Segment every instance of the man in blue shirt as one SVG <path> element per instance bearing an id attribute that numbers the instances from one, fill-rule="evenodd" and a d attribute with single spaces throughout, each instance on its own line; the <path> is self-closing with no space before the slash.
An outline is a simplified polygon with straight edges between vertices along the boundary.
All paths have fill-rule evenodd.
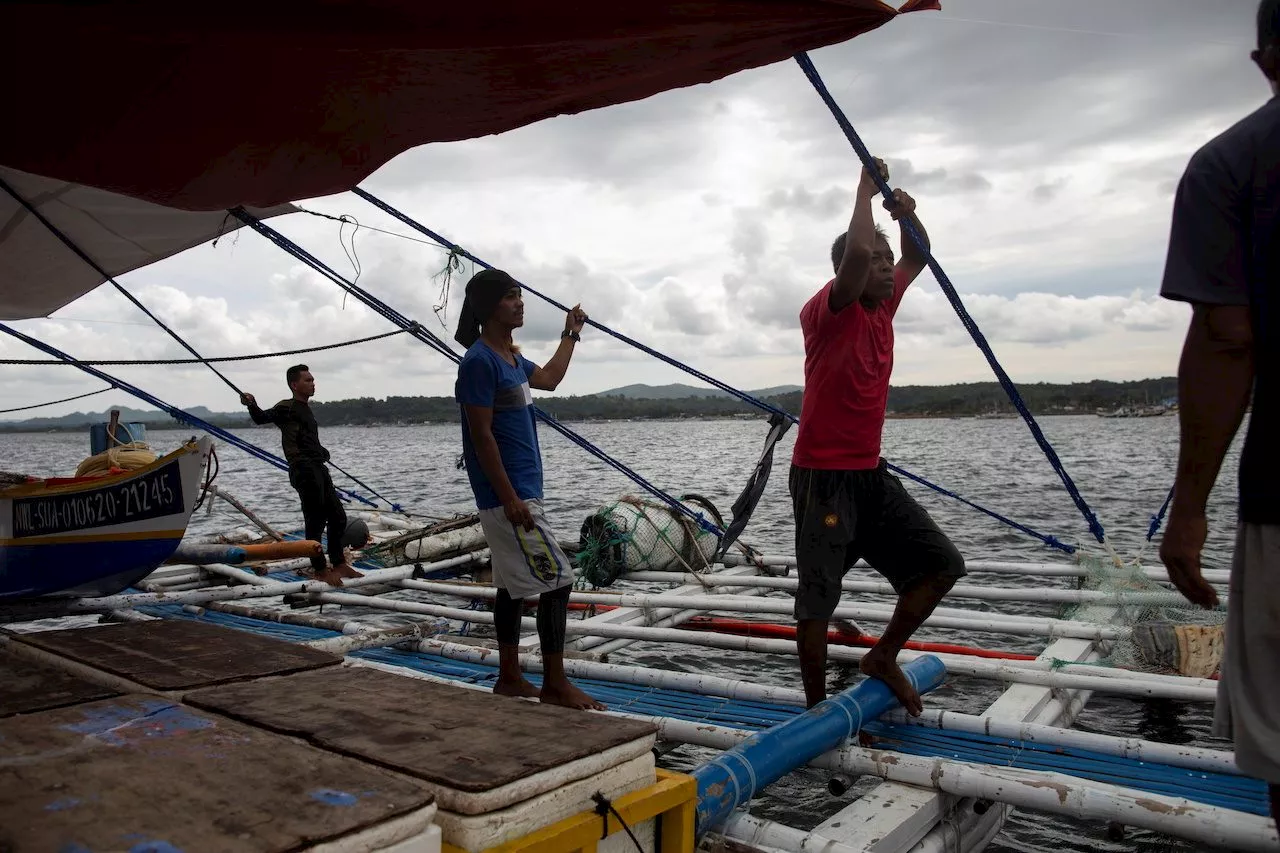
<path id="1" fill-rule="evenodd" d="M 551 532 L 543 511 L 543 471 L 530 388 L 553 392 L 564 377 L 587 316 L 577 305 L 568 314 L 558 350 L 543 368 L 523 357 L 512 339 L 513 330 L 523 325 L 523 303 L 520 285 L 502 270 L 483 270 L 469 280 L 455 339 L 468 349 L 459 366 L 455 395 L 461 407 L 464 460 L 479 512 L 479 518 L 491 552 L 494 583 L 498 590 L 494 608 L 494 622 L 499 644 L 500 671 L 494 693 L 538 698 L 543 702 L 575 708 L 604 710 L 604 706 L 568 681 L 562 666 L 569 596 L 574 580 L 574 569 Z M 523 677 L 518 659 L 522 601 L 538 594 L 537 624 L 543 661 L 543 682 L 541 691 Z"/>
<path id="2" fill-rule="evenodd" d="M 1169 523 L 1159 552 L 1173 582 L 1190 601 L 1205 607 L 1216 606 L 1219 597 L 1201 573 L 1201 554 L 1207 535 L 1206 504 L 1222 463 L 1252 397 L 1252 414 L 1240 461 L 1238 527 L 1230 579 L 1224 655 L 1214 722 L 1214 734 L 1232 738 L 1239 769 L 1270 784 L 1272 816 L 1280 817 L 1280 331 L 1280 0 L 1262 0 L 1258 10 L 1258 49 L 1251 55 L 1272 88 L 1272 99 L 1197 151 L 1184 173 L 1176 197 L 1162 295 L 1191 303 L 1193 314 L 1179 368 L 1180 450 Z"/>

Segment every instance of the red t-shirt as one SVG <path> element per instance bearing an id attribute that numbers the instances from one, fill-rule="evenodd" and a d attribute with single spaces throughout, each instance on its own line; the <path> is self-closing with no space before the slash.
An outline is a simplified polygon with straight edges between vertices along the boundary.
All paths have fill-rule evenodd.
<path id="1" fill-rule="evenodd" d="M 803 306 L 800 317 L 805 347 L 805 381 L 800 421 L 792 462 L 797 466 L 816 469 L 865 470 L 876 468 L 880 460 L 881 439 L 893 362 L 894 335 L 892 322 L 909 281 L 896 269 L 893 296 L 869 311 L 858 301 L 833 314 L 828 301 L 834 278 Z"/>

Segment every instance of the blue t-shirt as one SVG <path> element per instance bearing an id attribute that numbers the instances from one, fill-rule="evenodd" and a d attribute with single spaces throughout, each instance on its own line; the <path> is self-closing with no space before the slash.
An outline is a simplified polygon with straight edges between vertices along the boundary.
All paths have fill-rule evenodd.
<path id="1" fill-rule="evenodd" d="M 542 499 L 543 495 L 543 471 L 530 388 L 528 380 L 537 366 L 517 353 L 517 365 L 511 365 L 481 339 L 470 347 L 459 365 L 455 396 L 459 404 L 493 408 L 492 429 L 506 473 L 518 497 L 524 500 Z M 502 506 L 495 490 L 482 469 L 474 448 L 464 408 L 462 414 L 462 436 L 464 461 L 479 510 Z"/>

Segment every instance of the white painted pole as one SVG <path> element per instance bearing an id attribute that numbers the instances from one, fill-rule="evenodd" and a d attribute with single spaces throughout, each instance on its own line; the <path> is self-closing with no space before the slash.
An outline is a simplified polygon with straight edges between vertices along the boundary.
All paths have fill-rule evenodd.
<path id="1" fill-rule="evenodd" d="M 352 652 L 365 649 L 386 647 L 420 640 L 424 637 L 444 632 L 450 630 L 450 624 L 442 619 L 435 622 L 420 622 L 413 625 L 379 631 L 358 632 L 337 637 L 318 639 L 301 643 L 304 645 L 339 656 L 344 656 Z"/>
<path id="2" fill-rule="evenodd" d="M 655 609 L 635 609 L 621 608 L 612 612 L 599 615 L 595 618 L 608 623 L 641 624 L 657 627 L 675 627 L 682 624 L 706 612 L 696 608 L 677 610 L 663 608 Z M 599 654 L 608 654 L 630 645 L 636 641 L 624 639 L 607 640 L 590 637 L 580 637 L 572 643 L 576 649 L 590 649 Z M 666 595 L 694 595 L 706 592 L 708 587 L 697 582 L 667 590 Z M 729 585 L 720 589 L 720 593 L 738 593 L 748 596 L 758 596 L 768 592 L 764 588 Z M 722 569 L 718 576 L 723 578 L 746 577 L 742 569 Z M 750 572 L 756 571 L 753 567 Z"/>
<path id="3" fill-rule="evenodd" d="M 1111 604 L 1127 606 L 1179 606 L 1187 603 L 1180 593 L 1165 591 L 1127 591 L 1117 592 L 1036 587 L 1027 588 L 989 587 L 957 583 L 947 594 L 948 598 L 1064 604 Z M 643 571 L 630 573 L 624 576 L 625 580 L 639 582 L 687 583 L 698 576 L 709 586 L 730 585 L 730 580 L 710 574 L 704 575 L 676 572 Z M 842 590 L 846 592 L 896 596 L 896 592 L 888 582 L 846 579 L 842 583 Z M 733 584 L 740 586 L 754 586 L 791 591 L 798 588 L 798 578 L 761 576 L 741 579 Z"/>
<path id="4" fill-rule="evenodd" d="M 563 665 L 570 676 L 614 681 L 642 686 L 680 690 L 712 696 L 750 701 L 803 707 L 805 703 L 804 693 L 796 689 L 710 675 L 614 664 L 566 658 Z M 442 639 L 424 639 L 416 645 L 418 651 L 467 662 L 494 665 L 497 659 L 497 650 L 450 642 Z M 529 654 L 519 658 L 522 669 L 532 672 L 542 672 L 541 656 Z"/>
<path id="5" fill-rule="evenodd" d="M 249 573 L 243 573 L 247 585 L 234 587 L 221 587 L 191 592 L 126 594 L 94 598 L 80 598 L 58 603 L 67 613 L 89 613 L 167 604 L 202 604 L 207 602 L 290 595 L 300 593 L 318 593 L 336 589 L 330 585 L 317 581 L 278 583 L 255 577 L 255 581 L 266 581 L 258 586 L 247 580 Z M 408 578 L 415 572 L 414 567 L 408 566 L 366 572 L 363 577 L 345 581 L 344 588 L 391 582 Z M 468 554 L 424 566 L 425 570 L 436 570 L 468 564 L 480 558 L 477 554 Z M 361 601 L 368 601 L 369 597 L 361 597 Z"/>
<path id="6" fill-rule="evenodd" d="M 1080 749 L 1147 762 L 1203 771 L 1240 775 L 1232 753 L 1227 751 L 1156 742 L 1137 738 L 1110 736 L 1039 724 L 1001 720 L 949 711 L 926 711 L 919 717 L 911 717 L 899 710 L 892 710 L 881 717 L 882 721 L 927 728 L 981 734 L 1015 741 Z"/>
<path id="7" fill-rule="evenodd" d="M 865 848 L 852 846 L 826 838 L 814 832 L 807 832 L 776 822 L 754 816 L 746 812 L 739 811 L 730 816 L 727 822 L 714 830 L 714 834 L 728 837 L 757 849 L 762 847 L 802 853 L 866 853 Z"/>
<path id="8" fill-rule="evenodd" d="M 212 509 L 212 497 L 220 498 L 242 514 L 251 522 L 271 538 L 277 541 L 283 541 L 284 537 L 234 496 L 215 484 L 211 484 L 208 490 L 211 497 L 209 505 Z"/>
<path id="9" fill-rule="evenodd" d="M 973 574 L 984 573 L 1049 577 L 1086 577 L 1090 572 L 1080 564 L 1053 562 L 1020 562 L 985 560 L 966 560 L 966 570 Z M 796 564 L 794 556 L 780 555 L 764 555 L 759 561 L 746 558 L 742 555 L 728 554 L 722 562 L 728 566 L 751 565 L 778 568 L 794 568 Z M 1223 569 L 1205 569 L 1203 573 L 1206 580 L 1212 583 L 1228 583 L 1230 571 Z M 1147 579 L 1167 582 L 1169 577 L 1162 567 L 1143 567 L 1140 571 Z M 860 560 L 854 565 L 858 568 L 871 569 L 865 560 Z"/>
<path id="10" fill-rule="evenodd" d="M 1138 673 L 1131 673 L 1125 678 L 1102 677 L 1088 667 L 1090 675 L 1075 674 L 1076 667 L 1067 666 L 1048 671 L 1008 665 L 956 655 L 935 654 L 946 663 L 950 673 L 1010 683 L 1031 684 L 1054 688 L 1095 690 L 1119 695 L 1212 702 L 1216 701 L 1216 687 L 1199 686 L 1201 680 L 1167 676 L 1134 677 Z M 566 628 L 569 635 L 590 632 L 600 636 L 614 636 L 661 642 L 672 642 L 726 649 L 796 656 L 796 645 L 789 641 L 670 629 L 598 624 L 584 629 L 580 623 L 570 622 Z M 321 602 L 375 608 L 492 624 L 492 613 L 423 603 L 341 593 L 308 591 L 310 599 Z M 828 651 L 828 658 L 838 660 L 859 660 L 868 650 L 834 645 Z M 905 650 L 898 655 L 901 662 L 914 660 L 920 653 Z M 536 629 L 535 619 L 526 618 L 521 621 L 525 628 Z M 1047 667 L 1050 661 L 1034 663 Z"/>
<path id="11" fill-rule="evenodd" d="M 926 626 L 1029 636 L 1068 637 L 1093 640 L 1113 640 L 1128 635 L 1128 628 L 1052 619 L 1011 619 L 1000 616 L 983 618 L 985 614 L 973 614 L 963 617 L 936 612 L 924 622 Z M 790 601 L 774 598 L 751 598 L 723 595 L 691 595 L 669 596 L 640 593 L 583 593 L 571 594 L 571 601 L 629 607 L 650 608 L 668 607 L 716 611 L 777 614 L 791 616 L 794 606 Z M 466 598 L 491 598 L 497 596 L 494 588 L 463 586 L 431 581 L 405 580 L 401 584 L 404 588 Z M 843 605 L 836 609 L 834 617 L 887 623 L 892 615 L 892 608 Z"/>

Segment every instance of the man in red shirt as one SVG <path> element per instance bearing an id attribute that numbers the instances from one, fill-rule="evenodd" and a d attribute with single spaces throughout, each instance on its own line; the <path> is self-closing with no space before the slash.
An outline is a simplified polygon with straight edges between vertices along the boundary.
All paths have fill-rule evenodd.
<path id="1" fill-rule="evenodd" d="M 799 312 L 805 345 L 805 383 L 801 415 L 789 481 L 796 524 L 798 648 L 806 697 L 810 707 L 824 698 L 828 623 L 840 599 L 843 576 L 862 557 L 891 583 L 900 598 L 883 636 L 861 661 L 862 673 L 885 681 L 908 712 L 919 716 L 923 703 L 897 664 L 897 654 L 965 570 L 962 555 L 887 468 L 879 453 L 893 361 L 893 318 L 907 287 L 928 264 L 905 232 L 902 236 L 902 259 L 896 264 L 886 235 L 874 224 L 871 201 L 877 190 L 873 177 L 863 170 L 848 231 L 837 238 L 831 250 L 835 276 Z M 886 207 L 897 222 L 909 216 L 923 237 L 924 231 L 914 214 L 915 201 L 898 189 Z M 877 159 L 883 178 L 888 180 L 888 169 Z"/>

